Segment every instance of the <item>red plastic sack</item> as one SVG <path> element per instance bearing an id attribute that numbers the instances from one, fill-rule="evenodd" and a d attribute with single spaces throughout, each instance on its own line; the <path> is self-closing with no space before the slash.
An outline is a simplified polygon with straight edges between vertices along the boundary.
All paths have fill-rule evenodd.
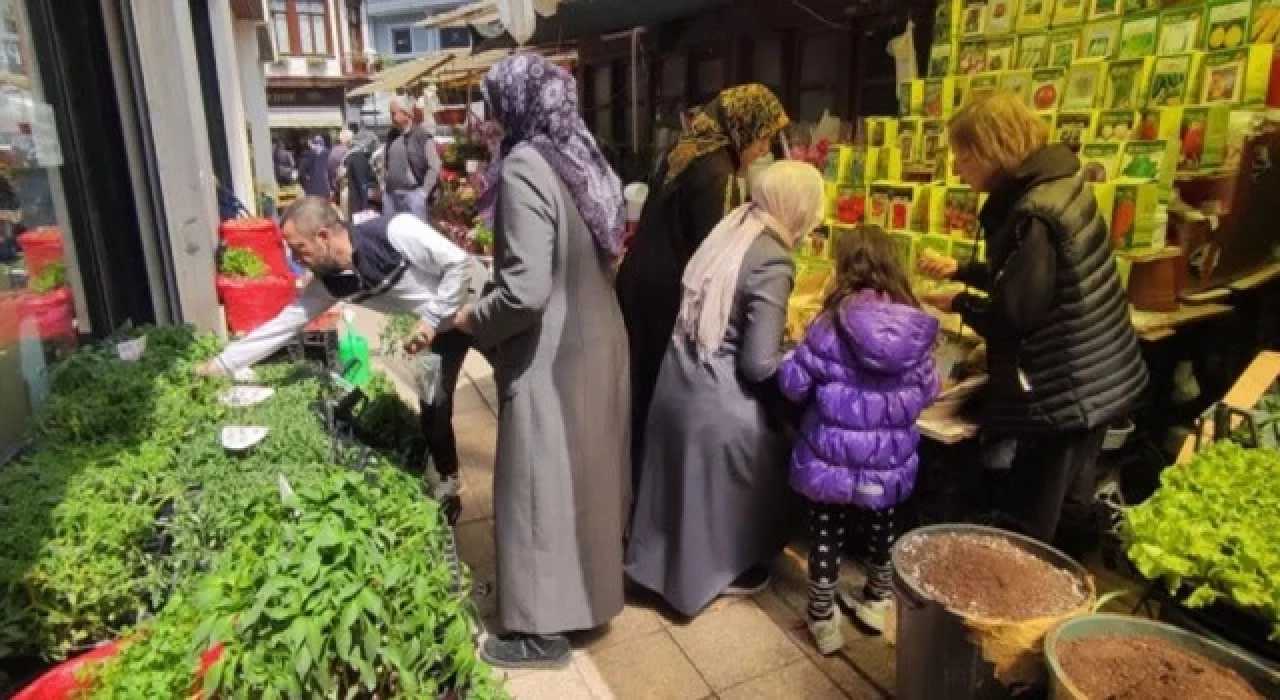
<path id="1" fill-rule="evenodd" d="M 35 229 L 18 235 L 16 240 L 24 255 L 26 268 L 29 278 L 34 279 L 48 266 L 64 260 L 64 250 L 60 231 L 57 227 L 49 226 Z"/>
<path id="2" fill-rule="evenodd" d="M 228 328 L 233 333 L 248 333 L 273 318 L 296 297 L 295 281 L 288 277 L 274 276 L 256 279 L 242 279 L 219 276 L 216 282 L 217 291 L 225 309 Z"/>
<path id="3" fill-rule="evenodd" d="M 221 224 L 219 230 L 222 241 L 230 248 L 247 248 L 253 250 L 263 261 L 268 266 L 270 275 L 292 277 L 286 257 L 282 234 L 273 220 L 265 218 L 239 218 L 225 221 Z"/>
<path id="4" fill-rule="evenodd" d="M 18 304 L 19 333 L 24 337 L 36 337 L 41 339 L 68 338 L 75 338 L 75 316 L 74 303 L 70 288 L 65 286 L 48 293 L 39 295 L 30 294 L 22 297 Z"/>
<path id="5" fill-rule="evenodd" d="M 19 291 L 5 291 L 0 293 L 0 349 L 6 348 L 16 343 L 19 338 L 19 305 L 25 293 Z"/>
<path id="6" fill-rule="evenodd" d="M 115 656 L 123 646 L 125 640 L 117 640 L 69 660 L 55 667 L 19 692 L 12 700 L 70 700 L 76 692 L 86 690 L 86 684 L 76 678 L 80 671 L 87 664 L 105 661 Z"/>

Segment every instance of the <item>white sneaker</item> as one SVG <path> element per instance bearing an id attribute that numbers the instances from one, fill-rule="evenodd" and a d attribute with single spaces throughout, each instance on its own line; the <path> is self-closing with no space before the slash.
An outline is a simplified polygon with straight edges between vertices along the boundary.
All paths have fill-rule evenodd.
<path id="1" fill-rule="evenodd" d="M 841 628 L 843 615 L 838 606 L 832 606 L 832 617 L 827 620 L 808 620 L 808 628 L 820 653 L 826 656 L 835 654 L 842 650 L 845 645 Z"/>
<path id="2" fill-rule="evenodd" d="M 428 485 L 434 500 L 442 503 L 450 499 L 457 499 L 461 490 L 461 483 L 459 475 L 455 474 L 443 477 L 439 476 L 434 469 L 429 469 L 427 477 Z"/>
<path id="3" fill-rule="evenodd" d="M 877 633 L 883 633 L 889 616 L 893 613 L 893 601 L 891 597 L 881 600 L 865 600 L 860 593 L 855 593 L 851 591 L 840 592 L 841 602 L 853 612 L 856 619 L 868 628 Z"/>

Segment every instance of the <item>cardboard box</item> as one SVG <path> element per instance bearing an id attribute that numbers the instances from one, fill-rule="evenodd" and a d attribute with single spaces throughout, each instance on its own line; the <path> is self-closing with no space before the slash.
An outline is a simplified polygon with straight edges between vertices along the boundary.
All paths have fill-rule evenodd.
<path id="1" fill-rule="evenodd" d="M 1132 110 L 1112 110 L 1100 112 L 1098 118 L 1093 138 L 1100 141 L 1123 141 L 1132 137 L 1138 122 L 1138 113 Z"/>
<path id="2" fill-rule="evenodd" d="M 1267 351 L 1258 354 L 1223 398 L 1222 403 L 1243 413 L 1252 412 L 1258 403 L 1272 388 L 1280 377 L 1280 353 Z M 1177 464 L 1185 464 L 1195 456 L 1195 435 L 1190 435 L 1184 442 L 1177 459 Z M 1214 432 L 1213 420 L 1205 419 L 1201 425 L 1201 444 L 1211 441 Z M 1231 428 L 1239 427 L 1237 418 Z"/>
<path id="3" fill-rule="evenodd" d="M 914 117 L 900 119 L 897 131 L 897 144 L 905 167 L 920 163 L 920 150 L 922 134 L 922 119 Z"/>
<path id="4" fill-rule="evenodd" d="M 1115 180 L 1120 176 L 1123 143 L 1119 141 L 1103 141 L 1083 144 L 1080 154 L 1081 165 L 1081 171 L 1086 182 L 1097 183 L 1103 183 Z"/>
<path id="5" fill-rule="evenodd" d="M 933 119 L 924 119 L 921 126 L 920 157 L 918 162 L 922 165 L 928 167 L 935 167 L 946 151 L 946 125 L 943 120 Z"/>
<path id="6" fill-rule="evenodd" d="M 1064 29 L 1057 29 L 1050 33 L 1049 37 L 1048 60 L 1048 67 L 1059 67 L 1064 69 L 1068 67 L 1076 60 L 1083 55 L 1081 49 L 1081 27 L 1071 27 Z"/>
<path id="7" fill-rule="evenodd" d="M 1118 54 L 1122 20 L 1116 18 L 1091 21 L 1086 24 L 1081 32 L 1080 55 L 1083 58 L 1112 59 Z"/>
<path id="8" fill-rule="evenodd" d="M 1205 55 L 1199 102 L 1203 104 L 1241 104 L 1247 106 L 1261 106 L 1265 104 L 1269 87 L 1274 49 L 1273 44 L 1254 44 L 1246 47 L 1209 53 Z"/>
<path id="9" fill-rule="evenodd" d="M 877 163 L 874 179 L 879 180 L 897 181 L 902 179 L 903 169 L 902 152 L 898 146 L 894 145 L 877 149 L 880 153 Z"/>
<path id="10" fill-rule="evenodd" d="M 898 119 L 888 117 L 868 117 L 864 120 L 866 131 L 866 143 L 868 147 L 879 148 L 894 145 L 897 140 Z"/>
<path id="11" fill-rule="evenodd" d="M 1026 32 L 1044 30 L 1049 26 L 1053 11 L 1053 0 L 1021 0 L 1015 27 L 1018 32 Z"/>
<path id="12" fill-rule="evenodd" d="M 1202 46 L 1208 52 L 1239 48 L 1248 43 L 1250 37 L 1249 24 L 1253 11 L 1252 0 L 1210 0 L 1206 10 L 1205 32 Z"/>
<path id="13" fill-rule="evenodd" d="M 1106 76 L 1106 84 L 1101 103 L 1102 110 L 1135 110 L 1145 106 L 1147 89 L 1149 88 L 1151 72 L 1156 61 L 1153 55 L 1138 59 L 1114 62 L 1109 65 Z"/>
<path id="14" fill-rule="evenodd" d="M 935 7 L 935 19 L 933 33 L 934 44 L 941 40 L 951 40 L 957 38 L 960 34 L 964 4 L 962 0 L 943 0 Z"/>
<path id="15" fill-rule="evenodd" d="M 1031 97 L 1033 109 L 1040 111 L 1055 110 L 1059 107 L 1064 87 L 1065 69 L 1057 67 L 1038 69 L 1032 73 Z"/>
<path id="16" fill-rule="evenodd" d="M 1151 84 L 1148 90 L 1148 106 L 1157 107 L 1180 106 L 1194 100 L 1196 85 L 1204 55 L 1203 52 L 1195 51 L 1188 53 L 1157 57 L 1151 73 Z"/>
<path id="17" fill-rule="evenodd" d="M 1083 59 L 1072 64 L 1065 75 L 1063 93 L 1059 107 L 1064 110 L 1090 110 L 1098 106 L 1101 102 L 1107 86 L 1106 77 L 1108 63 L 1097 59 Z"/>
<path id="18" fill-rule="evenodd" d="M 1161 15 L 1157 46 L 1157 55 L 1173 55 L 1185 53 L 1204 48 L 1201 39 L 1203 34 L 1204 18 L 1204 6 L 1196 4 L 1180 7 L 1175 7 L 1164 12 Z"/>
<path id="19" fill-rule="evenodd" d="M 1126 15 L 1121 26 L 1119 44 L 1116 57 L 1121 60 L 1149 57 L 1155 54 L 1159 32 L 1160 16 L 1157 12 L 1135 15 Z"/>
<path id="20" fill-rule="evenodd" d="M 902 83 L 898 86 L 899 117 L 920 116 L 923 108 L 923 80 L 913 80 Z"/>

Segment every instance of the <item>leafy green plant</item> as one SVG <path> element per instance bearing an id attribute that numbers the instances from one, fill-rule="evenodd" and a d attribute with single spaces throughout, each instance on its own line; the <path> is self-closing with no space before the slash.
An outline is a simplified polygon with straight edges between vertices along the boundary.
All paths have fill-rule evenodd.
<path id="1" fill-rule="evenodd" d="M 1127 511 L 1124 530 L 1130 559 L 1145 577 L 1163 582 L 1174 594 L 1190 593 L 1182 600 L 1188 607 L 1203 607 L 1221 600 L 1261 616 L 1273 624 L 1273 638 L 1280 638 L 1280 539 L 1274 534 L 1280 530 L 1280 453 L 1264 449 L 1247 449 L 1229 441 L 1210 446 L 1189 463 L 1166 469 L 1156 494 L 1146 502 Z"/>
<path id="2" fill-rule="evenodd" d="M 493 245 L 494 239 L 494 232 L 482 219 L 478 217 L 473 228 L 472 238 L 475 243 L 486 249 Z"/>
<path id="3" fill-rule="evenodd" d="M 56 262 L 46 266 L 34 278 L 31 283 L 31 290 L 38 294 L 46 294 L 67 285 L 68 281 L 65 263 L 61 262 Z"/>
<path id="4" fill-rule="evenodd" d="M 220 265 L 220 273 L 228 277 L 254 279 L 266 276 L 269 270 L 267 266 L 260 256 L 252 250 L 247 248 L 229 248 L 223 253 Z"/>
<path id="5" fill-rule="evenodd" d="M 405 344 L 417 330 L 419 319 L 411 314 L 393 314 L 387 316 L 385 324 L 379 338 L 382 354 L 393 355 L 400 352 Z"/>

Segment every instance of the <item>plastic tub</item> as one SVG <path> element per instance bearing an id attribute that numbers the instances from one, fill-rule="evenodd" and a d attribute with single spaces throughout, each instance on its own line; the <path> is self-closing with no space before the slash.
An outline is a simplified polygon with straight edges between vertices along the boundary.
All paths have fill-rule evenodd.
<path id="1" fill-rule="evenodd" d="M 60 229 L 52 226 L 38 228 L 21 234 L 16 237 L 19 246 L 24 256 L 28 279 L 35 279 L 47 266 L 63 261 L 65 256 Z"/>
<path id="2" fill-rule="evenodd" d="M 218 294 L 224 306 L 229 330 L 234 334 L 248 333 L 273 318 L 296 297 L 296 288 L 291 278 L 276 276 L 254 279 L 241 279 L 218 276 L 216 283 Z"/>
<path id="3" fill-rule="evenodd" d="M 1056 645 L 1061 642 L 1105 636 L 1135 636 L 1156 637 L 1236 671 L 1266 698 L 1280 698 L 1280 676 L 1248 657 L 1219 644 L 1168 624 L 1129 616 L 1110 614 L 1095 614 L 1080 617 L 1066 622 L 1050 632 L 1045 641 L 1045 656 L 1052 680 L 1051 700 L 1089 700 L 1071 685 L 1062 668 L 1056 653 Z"/>
<path id="4" fill-rule="evenodd" d="M 219 229 L 220 237 L 228 248 L 247 248 L 253 250 L 269 268 L 270 274 L 280 276 L 290 276 L 292 272 L 286 256 L 282 235 L 275 222 L 270 219 L 254 217 L 248 218 L 229 219 L 221 224 Z"/>
<path id="5" fill-rule="evenodd" d="M 930 598 L 904 574 L 899 563 L 904 545 L 914 537 L 947 534 L 966 534 L 1002 538 L 1058 567 L 1074 573 L 1092 589 L 1086 570 L 1078 563 L 1060 551 L 1027 537 L 995 528 L 964 524 L 943 524 L 916 529 L 900 538 L 892 550 L 896 607 L 896 699 L 901 700 L 1001 700 L 1010 697 L 1012 689 L 996 678 L 994 667 L 983 658 L 982 652 L 966 619 Z"/>

